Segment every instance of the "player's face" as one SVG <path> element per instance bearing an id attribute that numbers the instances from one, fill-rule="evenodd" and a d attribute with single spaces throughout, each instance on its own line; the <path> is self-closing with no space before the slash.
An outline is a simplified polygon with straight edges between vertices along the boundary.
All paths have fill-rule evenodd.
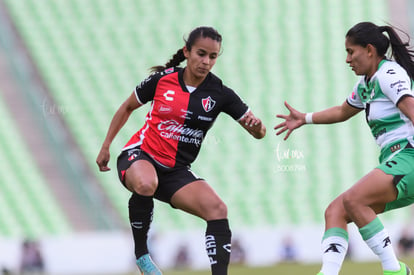
<path id="1" fill-rule="evenodd" d="M 184 47 L 184 54 L 187 59 L 187 66 L 186 70 L 190 73 L 192 78 L 200 79 L 204 79 L 209 72 L 215 64 L 219 54 L 221 44 L 219 42 L 207 37 L 207 38 L 201 37 L 195 41 L 190 51 Z"/>
<path id="2" fill-rule="evenodd" d="M 369 49 L 369 47 L 363 47 L 359 45 L 354 44 L 347 38 L 345 42 L 345 46 L 347 54 L 346 61 L 350 66 L 356 75 L 366 75 L 370 77 L 375 72 L 371 72 L 373 66 L 372 65 L 373 59 L 369 57 L 371 57 L 372 53 Z"/>

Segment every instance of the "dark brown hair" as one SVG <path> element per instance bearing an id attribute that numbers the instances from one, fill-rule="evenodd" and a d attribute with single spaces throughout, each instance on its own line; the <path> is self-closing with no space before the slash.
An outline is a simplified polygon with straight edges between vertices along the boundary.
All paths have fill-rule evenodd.
<path id="1" fill-rule="evenodd" d="M 384 57 L 390 45 L 391 45 L 391 57 L 406 70 L 411 79 L 414 79 L 414 51 L 411 50 L 408 42 L 404 43 L 392 26 L 378 26 L 370 22 L 361 22 L 352 27 L 347 33 L 346 36 L 350 41 L 351 43 L 365 47 L 369 44 L 373 45 L 377 50 L 378 55 Z M 385 31 L 388 35 L 388 38 L 384 33 Z M 409 38 L 408 34 L 405 35 Z"/>
<path id="2" fill-rule="evenodd" d="M 188 39 L 184 39 L 186 48 L 190 51 L 196 40 L 201 37 L 206 38 L 210 38 L 220 43 L 222 42 L 222 36 L 218 32 L 218 31 L 211 27 L 202 26 L 196 28 L 189 33 Z M 168 68 L 177 66 L 186 59 L 182 48 L 180 48 L 165 65 L 154 66 L 150 68 L 150 72 L 161 72 Z"/>

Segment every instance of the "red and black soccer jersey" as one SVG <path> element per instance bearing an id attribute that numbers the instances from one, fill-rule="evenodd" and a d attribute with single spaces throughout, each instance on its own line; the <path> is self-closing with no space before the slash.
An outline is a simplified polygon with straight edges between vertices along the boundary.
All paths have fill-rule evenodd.
<path id="1" fill-rule="evenodd" d="M 248 111 L 248 107 L 233 90 L 225 86 L 219 78 L 210 72 L 203 82 L 191 93 L 187 89 L 183 79 L 184 68 L 170 68 L 160 73 L 154 73 L 136 87 L 135 92 L 138 101 L 143 104 L 152 100 L 151 108 L 147 115 L 145 124 L 128 142 L 123 149 L 124 150 L 140 145 L 142 149 L 160 163 L 168 167 L 186 166 L 192 163 L 198 155 L 202 142 L 220 112 L 225 112 L 237 121 Z"/>

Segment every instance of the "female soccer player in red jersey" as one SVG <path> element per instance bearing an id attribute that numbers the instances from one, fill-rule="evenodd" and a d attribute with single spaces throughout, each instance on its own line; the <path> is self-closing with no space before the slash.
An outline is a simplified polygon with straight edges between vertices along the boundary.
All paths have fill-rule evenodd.
<path id="1" fill-rule="evenodd" d="M 152 218 L 153 206 L 153 198 L 163 201 L 174 207 L 204 219 L 207 223 L 206 236 L 206 247 L 213 275 L 227 275 L 231 246 L 231 233 L 227 217 L 227 206 L 207 182 L 190 171 L 190 165 L 197 157 L 203 140 L 220 112 L 225 112 L 233 118 L 255 138 L 260 139 L 265 136 L 266 129 L 261 120 L 254 115 L 234 91 L 224 85 L 220 79 L 210 72 L 220 53 L 222 37 L 216 30 L 210 27 L 198 27 L 191 32 L 183 48 L 179 49 L 165 66 L 156 66 L 152 68 L 153 73 L 139 85 L 131 95 L 120 107 L 114 116 L 96 161 L 101 171 L 109 171 L 108 163 L 110 158 L 109 148 L 112 141 L 128 119 L 133 111 L 151 100 L 151 107 L 143 127 L 128 141 L 118 158 L 117 164 L 119 179 L 132 194 L 129 203 L 129 216 L 134 239 L 137 264 L 143 274 L 162 274 L 150 258 L 147 247 L 147 235 Z M 186 59 L 188 65 L 183 68 L 177 66 Z"/>

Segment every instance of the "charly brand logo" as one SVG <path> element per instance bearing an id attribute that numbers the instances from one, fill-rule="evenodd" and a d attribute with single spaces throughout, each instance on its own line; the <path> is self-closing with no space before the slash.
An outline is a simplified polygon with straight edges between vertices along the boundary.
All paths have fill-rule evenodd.
<path id="1" fill-rule="evenodd" d="M 300 162 L 304 160 L 305 156 L 302 150 L 294 148 L 283 148 L 281 144 L 281 142 L 279 142 L 275 150 L 276 154 L 277 163 L 276 168 L 275 167 L 276 172 L 302 172 L 306 171 L 306 165 Z"/>
<path id="2" fill-rule="evenodd" d="M 167 90 L 163 95 L 165 98 L 165 100 L 169 101 L 173 101 L 174 99 L 173 95 L 175 95 L 175 91 L 171 90 Z"/>
<path id="3" fill-rule="evenodd" d="M 143 227 L 143 223 L 141 222 L 131 222 L 131 226 L 137 229 L 142 229 Z"/>
<path id="4" fill-rule="evenodd" d="M 199 129 L 194 129 L 186 126 L 174 120 L 166 120 L 168 121 L 163 121 L 158 124 L 158 130 L 160 131 L 160 135 L 165 138 L 170 139 L 177 140 L 184 143 L 195 144 L 197 147 L 200 146 L 202 141 L 204 137 L 203 131 Z"/>

